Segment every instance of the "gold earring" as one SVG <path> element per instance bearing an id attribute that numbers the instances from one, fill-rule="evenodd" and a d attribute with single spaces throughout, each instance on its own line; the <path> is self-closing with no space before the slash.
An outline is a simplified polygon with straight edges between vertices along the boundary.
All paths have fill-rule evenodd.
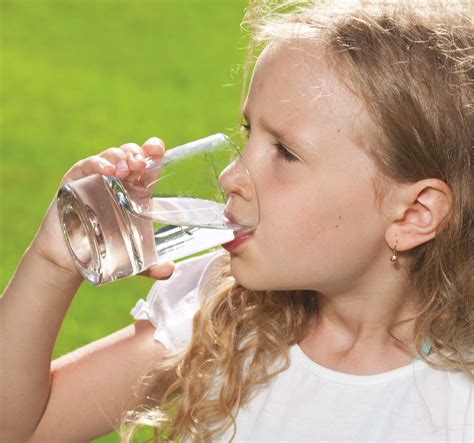
<path id="1" fill-rule="evenodd" d="M 398 241 L 397 239 L 395 245 L 393 249 L 393 254 L 390 258 L 390 261 L 393 263 L 397 262 L 398 259 L 397 254 L 396 248 L 398 243 Z"/>

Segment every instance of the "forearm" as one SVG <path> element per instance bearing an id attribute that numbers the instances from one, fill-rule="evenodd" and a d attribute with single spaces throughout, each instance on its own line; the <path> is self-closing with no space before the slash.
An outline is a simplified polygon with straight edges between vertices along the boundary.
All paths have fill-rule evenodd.
<path id="1" fill-rule="evenodd" d="M 42 415 L 48 400 L 50 385 L 50 368 L 53 349 L 61 325 L 71 302 L 81 282 L 81 277 L 59 269 L 36 253 L 33 247 L 26 251 L 15 273 L 0 300 L 1 399 L 0 418 L 0 436 L 7 441 L 23 441 L 32 434 Z"/>

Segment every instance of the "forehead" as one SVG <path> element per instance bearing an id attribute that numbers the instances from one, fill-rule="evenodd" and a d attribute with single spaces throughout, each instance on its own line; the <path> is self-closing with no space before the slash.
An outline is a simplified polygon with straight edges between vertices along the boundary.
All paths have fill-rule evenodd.
<path id="1" fill-rule="evenodd" d="M 285 96 L 298 92 L 300 98 L 314 96 L 314 90 L 319 89 L 327 84 L 330 78 L 328 66 L 325 61 L 325 54 L 322 44 L 303 42 L 274 42 L 269 44 L 262 52 L 258 58 L 254 72 L 254 80 L 259 87 L 265 85 L 269 86 L 284 83 L 288 85 L 292 90 L 279 90 L 281 98 L 290 98 Z M 293 95 L 291 98 L 296 99 Z"/>
<path id="2" fill-rule="evenodd" d="M 258 59 L 255 67 L 248 97 L 244 109 L 245 113 L 253 118 L 257 113 L 259 117 L 271 122 L 283 130 L 304 134 L 308 143 L 317 142 L 322 135 L 321 129 L 332 130 L 350 135 L 353 127 L 355 117 L 361 112 L 362 103 L 346 89 L 326 63 L 324 49 L 322 44 L 300 42 L 273 43 L 266 47 Z"/>

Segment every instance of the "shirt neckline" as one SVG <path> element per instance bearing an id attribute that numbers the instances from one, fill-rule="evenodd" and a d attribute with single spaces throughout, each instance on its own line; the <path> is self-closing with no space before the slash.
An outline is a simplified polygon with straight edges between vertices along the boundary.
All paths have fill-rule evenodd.
<path id="1" fill-rule="evenodd" d="M 405 366 L 396 369 L 381 373 L 372 375 L 356 375 L 335 371 L 318 364 L 307 356 L 297 343 L 290 348 L 290 357 L 306 369 L 319 377 L 336 383 L 350 385 L 365 386 L 386 383 L 404 376 L 411 375 L 420 370 L 429 367 L 424 361 L 417 359 Z"/>

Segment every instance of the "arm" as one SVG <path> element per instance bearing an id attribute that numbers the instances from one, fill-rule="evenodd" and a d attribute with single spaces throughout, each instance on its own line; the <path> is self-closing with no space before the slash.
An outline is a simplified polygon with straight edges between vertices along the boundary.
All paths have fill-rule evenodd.
<path id="1" fill-rule="evenodd" d="M 59 224 L 55 200 L 54 199 L 33 242 L 24 255 L 14 275 L 0 300 L 0 342 L 1 358 L 0 375 L 2 407 L 0 411 L 0 441 L 23 442 L 35 435 L 50 433 L 57 417 L 65 418 L 65 411 L 73 415 L 81 411 L 94 410 L 94 402 L 102 404 L 110 400 L 110 394 L 121 396 L 125 401 L 124 406 L 131 404 L 129 380 L 134 380 L 149 367 L 150 358 L 162 353 L 163 348 L 150 341 L 149 334 L 132 332 L 131 327 L 101 341 L 89 345 L 77 351 L 76 357 L 66 356 L 51 364 L 51 357 L 57 335 L 70 304 L 82 280 L 75 268 L 64 242 Z M 144 168 L 145 161 L 129 160 L 127 154 L 141 149 L 137 145 L 127 144 L 120 149 L 111 148 L 98 155 L 78 162 L 65 176 L 63 183 L 99 172 L 105 175 L 120 174 L 124 178 L 133 170 Z M 96 424 L 85 412 L 86 418 L 77 429 L 78 435 L 70 434 L 67 440 L 78 439 L 95 434 L 99 428 L 109 430 L 113 428 Z M 131 353 L 135 346 L 144 351 L 144 359 L 138 358 L 127 368 L 122 368 L 118 363 L 127 352 Z M 164 264 L 146 272 L 150 276 L 157 279 L 167 277 L 173 270 Z M 164 149 L 153 143 L 143 145 L 143 153 L 147 156 L 162 156 Z M 89 389 L 96 389 L 99 396 L 104 395 L 104 401 L 83 394 Z M 118 170 L 116 166 L 120 160 L 129 161 L 129 171 Z M 116 363 L 109 368 L 97 363 L 97 358 Z M 83 401 L 67 408 L 69 398 Z M 115 403 L 111 410 L 118 411 Z"/>
<path id="2" fill-rule="evenodd" d="M 50 365 L 54 344 L 66 312 L 81 282 L 81 277 L 68 275 L 65 271 L 61 271 L 40 257 L 30 248 L 23 257 L 15 274 L 0 300 L 0 347 L 2 351 L 1 374 L 2 403 L 6 406 L 1 409 L 1 436 L 4 441 L 21 441 L 32 434 L 47 404 L 50 385 Z"/>
<path id="3" fill-rule="evenodd" d="M 155 365 L 163 355 L 164 347 L 153 339 L 154 327 L 146 320 L 138 322 L 51 362 L 53 347 L 63 319 L 80 282 L 68 279 L 60 272 L 34 255 L 30 249 L 24 256 L 16 273 L 0 302 L 1 321 L 0 342 L 2 353 L 2 404 L 9 406 L 2 408 L 2 441 L 16 442 L 33 441 L 42 442 L 87 441 L 110 432 L 119 425 L 124 412 L 139 405 L 133 391 L 139 378 Z M 5 312 L 15 312 L 16 316 L 6 316 Z M 53 287 L 49 281 L 56 281 Z M 37 275 L 33 280 L 29 275 Z"/>
<path id="4" fill-rule="evenodd" d="M 54 361 L 51 368 L 52 381 L 50 398 L 43 416 L 29 443 L 56 442 L 85 442 L 106 434 L 119 427 L 125 411 L 137 408 L 139 403 L 134 394 L 140 377 L 145 374 L 160 361 L 165 349 L 161 344 L 153 339 L 155 328 L 148 320 L 141 320 L 97 341 L 75 351 Z"/>

